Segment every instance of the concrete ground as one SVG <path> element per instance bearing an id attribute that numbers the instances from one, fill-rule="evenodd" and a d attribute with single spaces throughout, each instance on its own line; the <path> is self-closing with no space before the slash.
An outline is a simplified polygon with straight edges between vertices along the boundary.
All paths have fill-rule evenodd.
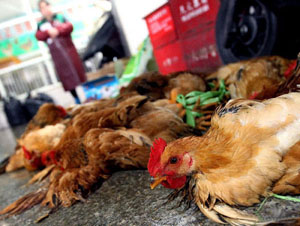
<path id="1" fill-rule="evenodd" d="M 164 205 L 170 190 L 160 186 L 152 191 L 149 186 L 150 182 L 150 178 L 147 171 L 139 170 L 137 171 L 127 171 L 115 173 L 112 177 L 103 183 L 101 187 L 88 197 L 85 202 L 77 203 L 68 208 L 61 208 L 42 221 L 39 225 L 45 226 L 54 225 L 81 225 L 85 226 L 104 225 L 149 225 L 153 226 L 168 225 L 176 225 L 180 226 L 191 225 L 191 226 L 202 225 L 218 225 L 209 220 L 199 211 L 195 205 L 186 210 L 185 205 L 176 208 L 179 199 Z M 4 207 L 21 196 L 31 191 L 35 190 L 37 185 L 27 187 L 23 185 L 33 175 L 24 170 L 2 175 L 0 177 L 1 184 L 0 189 L 0 208 Z M 270 198 L 258 216 L 265 221 L 277 219 L 281 219 L 293 217 L 300 217 L 300 204 L 276 199 Z M 23 225 L 25 226 L 34 225 L 35 220 L 44 215 L 49 211 L 46 207 L 36 206 L 22 214 L 6 219 L 0 221 L 0 226 L 14 226 Z M 256 206 L 244 209 L 245 211 L 253 213 L 258 209 L 258 204 Z"/>
<path id="2" fill-rule="evenodd" d="M 77 203 L 69 208 L 60 208 L 39 224 L 42 225 L 81 225 L 87 226 L 98 225 L 217 225 L 209 220 L 193 205 L 191 209 L 186 209 L 184 205 L 178 208 L 174 207 L 178 204 L 178 199 L 168 204 L 164 204 L 166 197 L 171 191 L 160 186 L 152 191 L 149 186 L 150 182 L 150 178 L 148 172 L 144 170 L 137 171 L 128 171 L 115 173 L 111 178 L 104 182 L 100 188 L 90 195 L 85 202 Z M 29 179 L 33 174 L 24 170 L 20 170 L 11 173 L 0 175 L 0 209 L 1 209 L 23 195 L 35 190 L 41 185 L 24 186 Z M 264 207 L 258 215 L 263 220 L 281 219 L 291 217 L 300 217 L 300 203 L 279 200 L 274 198 L 269 198 Z M 25 125 L 13 129 L 3 126 L 3 121 L 0 127 L 0 161 L 14 152 L 15 139 L 24 131 Z M 48 212 L 47 207 L 37 206 L 20 215 L 5 219 L 0 220 L 0 226 L 35 225 L 34 221 L 41 216 Z M 72 97 L 61 90 L 53 90 L 53 96 L 59 103 L 64 106 L 72 104 Z M 255 213 L 259 205 L 248 208 L 244 208 L 247 212 Z"/>

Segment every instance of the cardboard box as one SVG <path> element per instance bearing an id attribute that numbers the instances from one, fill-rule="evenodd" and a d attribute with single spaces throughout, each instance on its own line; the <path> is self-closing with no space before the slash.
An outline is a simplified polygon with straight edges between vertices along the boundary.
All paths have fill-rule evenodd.
<path id="1" fill-rule="evenodd" d="M 220 0 L 169 0 L 177 32 L 179 37 L 186 37 L 197 34 L 204 31 L 215 27 L 218 12 L 220 5 Z"/>
<path id="2" fill-rule="evenodd" d="M 202 72 L 212 72 L 222 64 L 222 62 L 217 50 L 215 36 L 215 30 L 211 28 L 211 30 L 199 33 L 192 36 L 186 38 L 181 41 L 181 45 L 183 50 L 184 56 L 184 60 L 188 68 L 193 71 Z"/>
<path id="3" fill-rule="evenodd" d="M 174 23 L 169 4 L 167 3 L 162 6 L 150 14 L 145 17 L 146 22 L 148 29 L 151 42 L 154 49 L 160 47 L 169 43 L 177 39 L 177 35 L 175 29 Z"/>
<path id="4" fill-rule="evenodd" d="M 216 47 L 215 28 L 218 11 L 220 4 L 220 0 L 168 0 L 170 1 L 147 16 L 146 19 L 150 36 L 153 46 L 154 55 L 159 68 L 160 73 L 167 74 L 178 71 L 187 70 L 198 72 L 210 72 L 214 70 L 222 64 Z M 174 22 L 172 26 L 170 25 L 169 33 L 162 28 L 169 26 L 164 21 L 171 21 L 171 19 L 165 19 L 167 18 L 172 18 Z"/>
<path id="5" fill-rule="evenodd" d="M 186 64 L 184 60 L 183 53 L 181 46 L 181 42 L 178 40 L 176 41 L 168 44 L 160 48 L 154 49 L 154 55 L 159 68 L 160 73 L 164 74 L 165 75 L 173 72 L 186 70 L 187 69 Z"/>

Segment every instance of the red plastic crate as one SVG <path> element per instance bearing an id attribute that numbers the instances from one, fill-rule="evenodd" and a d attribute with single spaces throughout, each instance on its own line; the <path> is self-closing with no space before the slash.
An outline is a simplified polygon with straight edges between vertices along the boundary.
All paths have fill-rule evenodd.
<path id="1" fill-rule="evenodd" d="M 174 72 L 180 71 L 187 70 L 186 64 L 183 57 L 183 54 L 180 41 L 176 41 L 168 44 L 162 47 L 154 49 L 154 55 L 159 68 L 160 73 L 164 74 L 165 75 Z"/>
<path id="2" fill-rule="evenodd" d="M 175 29 L 174 22 L 172 16 L 170 7 L 168 3 L 167 3 L 145 17 L 146 22 L 148 29 L 150 37 L 150 38 L 153 48 L 157 48 L 160 47 L 177 39 L 177 35 Z"/>
<path id="3" fill-rule="evenodd" d="M 169 4 L 170 4 L 177 32 L 179 37 L 187 37 L 194 34 L 198 34 L 198 33 L 206 30 L 211 28 L 215 26 L 217 15 L 220 4 L 220 0 L 169 0 Z"/>
<path id="4" fill-rule="evenodd" d="M 222 62 L 218 54 L 216 44 L 215 35 L 215 29 L 212 28 L 208 31 L 202 32 L 186 38 L 181 41 L 182 48 L 184 53 L 184 59 L 186 63 L 188 69 L 199 72 L 211 72 L 213 71 L 222 64 Z"/>

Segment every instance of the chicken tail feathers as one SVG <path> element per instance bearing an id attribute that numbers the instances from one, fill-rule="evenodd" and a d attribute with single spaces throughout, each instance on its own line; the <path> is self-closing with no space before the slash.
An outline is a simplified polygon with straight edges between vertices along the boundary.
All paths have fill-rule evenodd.
<path id="1" fill-rule="evenodd" d="M 11 216 L 20 214 L 30 209 L 35 205 L 40 204 L 43 206 L 47 206 L 51 209 L 48 214 L 53 213 L 51 212 L 60 206 L 66 207 L 70 206 L 77 201 L 85 201 L 85 196 L 91 191 L 95 190 L 103 181 L 109 177 L 109 175 L 103 174 L 101 168 L 97 166 L 86 166 L 79 169 L 74 169 L 63 171 L 63 172 L 55 168 L 51 167 L 47 168 L 43 174 L 38 177 L 42 178 L 50 174 L 50 185 L 28 194 L 17 200 L 6 207 L 0 211 L 0 220 Z M 48 216 L 44 216 L 40 219 L 38 221 L 42 220 Z"/>
<path id="2" fill-rule="evenodd" d="M 46 205 L 51 208 L 54 208 L 58 205 L 68 207 L 78 201 L 85 201 L 85 197 L 93 190 L 93 186 L 100 184 L 106 179 L 108 178 L 108 175 L 104 175 L 101 170 L 97 165 L 88 165 L 78 169 L 71 169 L 61 172 L 54 170 L 50 176 L 50 184 L 44 199 L 42 201 L 42 205 Z M 51 181 L 51 175 L 54 179 Z"/>
<path id="3" fill-rule="evenodd" d="M 25 211 L 42 202 L 43 198 L 44 199 L 47 192 L 48 191 L 44 189 L 40 189 L 36 191 L 28 194 L 17 200 L 0 211 L 0 219 L 2 218 L 6 218 L 11 216 L 19 214 Z"/>

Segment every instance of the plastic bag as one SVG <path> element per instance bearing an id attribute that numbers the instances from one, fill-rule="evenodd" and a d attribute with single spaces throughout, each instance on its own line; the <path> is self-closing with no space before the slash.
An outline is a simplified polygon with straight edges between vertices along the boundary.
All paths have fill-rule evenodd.
<path id="1" fill-rule="evenodd" d="M 33 117 L 37 112 L 39 108 L 39 107 L 45 103 L 52 103 L 54 102 L 53 99 L 49 96 L 43 93 L 38 93 L 37 96 L 33 97 L 29 94 L 25 101 L 24 100 L 24 104 L 23 104 L 29 118 L 29 119 L 33 118 Z"/>
<path id="2" fill-rule="evenodd" d="M 133 79 L 146 71 L 147 71 L 147 66 L 148 62 L 152 57 L 153 50 L 152 47 L 149 36 L 143 42 L 140 47 L 137 54 L 132 56 L 129 61 L 126 67 L 124 72 L 119 81 L 120 81 L 120 86 L 127 86 L 131 81 Z"/>
<path id="3" fill-rule="evenodd" d="M 24 124 L 28 122 L 29 121 L 28 118 L 27 114 L 21 102 L 21 101 L 14 97 L 9 97 L 8 99 L 4 99 L 4 110 L 9 123 L 12 127 Z"/>

